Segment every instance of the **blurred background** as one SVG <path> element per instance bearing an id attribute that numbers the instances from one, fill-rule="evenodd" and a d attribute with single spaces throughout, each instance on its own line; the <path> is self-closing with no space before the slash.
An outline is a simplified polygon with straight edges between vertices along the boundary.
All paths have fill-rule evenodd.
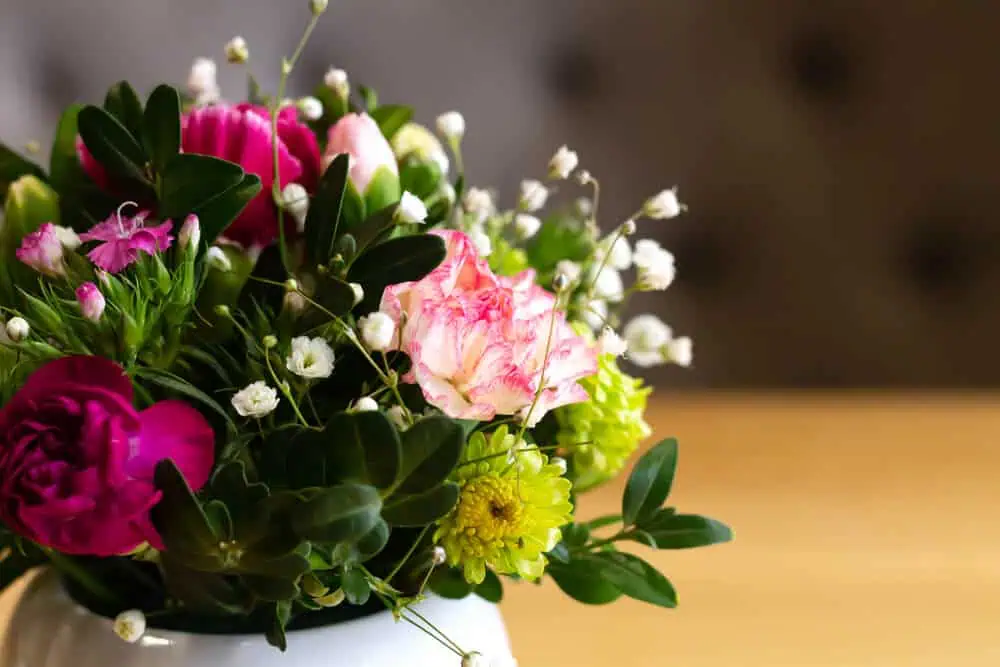
<path id="1" fill-rule="evenodd" d="M 332 63 L 379 90 L 384 100 L 411 103 L 426 123 L 447 108 L 461 109 L 468 119 L 467 156 L 473 183 L 497 183 L 509 203 L 521 176 L 539 174 L 555 146 L 568 142 L 604 184 L 603 225 L 609 229 L 661 186 L 677 185 L 691 212 L 680 219 L 643 226 L 676 253 L 681 277 L 674 288 L 641 303 L 696 340 L 696 367 L 690 372 L 664 370 L 670 383 L 711 387 L 978 387 L 1000 385 L 1000 310 L 992 305 L 1000 283 L 1000 104 L 995 71 L 1000 54 L 1000 3 L 975 1 L 727 0 L 334 0 L 293 81 L 304 94 Z M 126 77 L 142 91 L 161 79 L 183 84 L 193 56 L 222 57 L 222 46 L 235 33 L 248 38 L 256 76 L 273 89 L 280 56 L 293 48 L 305 17 L 301 3 L 272 0 L 104 0 L 43 2 L 0 0 L 0 137 L 12 146 L 37 138 L 46 146 L 59 110 L 72 100 L 98 101 L 111 81 Z M 238 98 L 244 91 L 242 71 L 220 65 L 224 94 Z"/>

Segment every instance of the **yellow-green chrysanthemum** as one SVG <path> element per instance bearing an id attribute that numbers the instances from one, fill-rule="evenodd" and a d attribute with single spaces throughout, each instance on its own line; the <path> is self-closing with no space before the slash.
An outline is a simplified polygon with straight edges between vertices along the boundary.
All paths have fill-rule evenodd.
<path id="1" fill-rule="evenodd" d="M 507 276 L 515 276 L 530 267 L 526 251 L 513 245 L 501 238 L 494 242 L 488 259 L 491 268 L 496 274 Z"/>
<path id="2" fill-rule="evenodd" d="M 651 387 L 642 387 L 642 380 L 628 375 L 620 370 L 613 354 L 600 355 L 598 373 L 579 381 L 590 397 L 589 401 L 561 407 L 554 412 L 559 425 L 557 443 L 566 447 L 573 461 L 574 486 L 577 491 L 582 491 L 602 483 L 618 473 L 643 439 L 652 433 L 643 417 Z"/>
<path id="3" fill-rule="evenodd" d="M 453 479 L 460 485 L 460 496 L 456 507 L 439 522 L 433 539 L 444 547 L 450 565 L 462 568 L 467 581 L 478 584 L 484 580 L 487 566 L 499 573 L 514 574 L 533 581 L 542 576 L 547 562 L 545 554 L 561 540 L 560 527 L 571 520 L 572 506 L 569 500 L 571 482 L 562 476 L 562 467 L 548 462 L 546 456 L 509 433 L 506 427 L 500 427 L 488 438 L 481 433 L 474 434 L 469 442 L 463 463 L 456 469 Z"/>

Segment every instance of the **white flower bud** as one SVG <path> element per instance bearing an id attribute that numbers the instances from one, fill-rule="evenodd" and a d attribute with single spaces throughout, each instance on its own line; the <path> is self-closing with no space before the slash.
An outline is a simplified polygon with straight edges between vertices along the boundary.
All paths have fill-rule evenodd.
<path id="1" fill-rule="evenodd" d="M 240 416 L 258 418 L 265 416 L 276 409 L 280 401 L 277 391 L 262 381 L 258 381 L 249 385 L 234 395 L 230 401 Z"/>
<path id="2" fill-rule="evenodd" d="M 316 121 L 322 118 L 324 111 L 322 102 L 315 97 L 311 96 L 306 96 L 298 99 L 297 107 L 303 118 L 309 121 Z"/>
<path id="3" fill-rule="evenodd" d="M 327 8 L 328 4 L 328 0 L 309 0 L 309 7 L 311 12 L 314 16 L 318 16 L 325 12 Z"/>
<path id="4" fill-rule="evenodd" d="M 605 327 L 602 332 L 598 342 L 598 349 L 601 354 L 609 354 L 615 357 L 623 356 L 627 349 L 627 343 L 610 327 Z"/>
<path id="5" fill-rule="evenodd" d="M 584 218 L 589 217 L 593 211 L 593 202 L 590 198 L 584 197 L 579 197 L 574 203 L 577 215 Z"/>
<path id="6" fill-rule="evenodd" d="M 291 345 L 291 352 L 286 361 L 286 368 L 291 372 L 301 377 L 309 379 L 316 379 L 327 378 L 332 374 L 334 363 L 334 353 L 327 341 L 320 337 L 311 338 L 304 336 L 293 338 Z"/>
<path id="7" fill-rule="evenodd" d="M 605 266 L 596 278 L 592 277 L 589 279 L 593 280 L 593 291 L 594 295 L 611 303 L 617 303 L 623 300 L 624 296 L 624 286 L 623 281 L 619 272 L 609 266 Z M 598 267 L 593 266 L 591 273 Z"/>
<path id="8" fill-rule="evenodd" d="M 492 196 L 487 190 L 479 188 L 471 187 L 464 194 L 462 204 L 465 211 L 474 216 L 476 224 L 481 224 L 495 212 L 495 208 Z"/>
<path id="9" fill-rule="evenodd" d="M 630 236 L 635 234 L 637 229 L 636 222 L 632 219 L 627 219 L 622 225 L 622 234 L 625 236 Z"/>
<path id="10" fill-rule="evenodd" d="M 77 233 L 70 227 L 55 225 L 54 229 L 56 237 L 64 248 L 71 251 L 79 248 L 82 243 Z"/>
<path id="11" fill-rule="evenodd" d="M 672 330 L 656 316 L 651 314 L 643 314 L 634 318 L 624 327 L 623 336 L 627 344 L 628 358 L 632 363 L 642 367 L 650 367 L 667 362 L 666 349 L 672 339 Z"/>
<path id="12" fill-rule="evenodd" d="M 442 180 L 439 191 L 444 200 L 451 204 L 455 202 L 457 195 L 454 186 L 449 182 L 445 180 Z"/>
<path id="13" fill-rule="evenodd" d="M 406 410 L 400 405 L 394 405 L 387 410 L 387 415 L 391 422 L 401 431 L 405 430 L 409 425 L 406 414 Z"/>
<path id="14" fill-rule="evenodd" d="M 521 213 L 516 215 L 513 222 L 515 232 L 518 238 L 522 240 L 526 240 L 531 238 L 537 234 L 542 224 L 539 218 L 533 215 Z"/>
<path id="15" fill-rule="evenodd" d="M 197 248 L 201 239 L 200 221 L 197 215 L 191 213 L 185 220 L 179 233 L 178 242 L 180 248 L 185 249 L 190 247 Z"/>
<path id="16" fill-rule="evenodd" d="M 521 181 L 520 189 L 519 208 L 524 211 L 533 212 L 537 211 L 544 207 L 549 194 L 548 188 L 540 181 L 532 179 Z"/>
<path id="17" fill-rule="evenodd" d="M 302 184 L 291 182 L 282 191 L 282 207 L 295 219 L 298 231 L 302 232 L 305 227 L 305 223 L 309 208 L 310 203 L 308 193 Z"/>
<path id="18" fill-rule="evenodd" d="M 626 238 L 617 235 L 604 241 L 598 251 L 596 261 L 602 261 L 605 253 L 610 245 L 610 250 L 607 259 L 607 264 L 613 268 L 620 271 L 628 270 L 632 264 L 632 250 L 630 245 Z"/>
<path id="19" fill-rule="evenodd" d="M 668 251 L 662 248 L 655 240 L 643 239 L 636 242 L 632 258 L 637 270 L 637 287 L 642 291 L 664 290 L 671 284 L 676 276 L 676 269 L 673 255 Z"/>
<path id="20" fill-rule="evenodd" d="M 447 554 L 444 548 L 439 545 L 435 545 L 432 550 L 431 559 L 434 566 L 438 566 L 442 565 L 446 562 L 447 558 Z"/>
<path id="21" fill-rule="evenodd" d="M 206 252 L 206 260 L 210 268 L 223 272 L 228 272 L 232 270 L 232 263 L 222 248 L 217 246 L 213 246 Z"/>
<path id="22" fill-rule="evenodd" d="M 5 326 L 6 333 L 10 340 L 16 343 L 25 340 L 30 334 L 30 324 L 23 318 L 18 316 L 10 319 Z"/>
<path id="23" fill-rule="evenodd" d="M 354 411 L 362 412 L 367 411 L 378 411 L 379 407 L 378 403 L 370 397 L 366 396 L 360 398 L 354 403 L 353 408 Z"/>
<path id="24" fill-rule="evenodd" d="M 242 64 L 248 61 L 250 56 L 246 40 L 240 36 L 236 36 L 227 43 L 225 47 L 225 54 L 228 62 L 234 64 Z"/>
<path id="25" fill-rule="evenodd" d="M 481 653 L 473 651 L 465 654 L 462 658 L 461 667 L 491 667 L 490 661 Z"/>
<path id="26" fill-rule="evenodd" d="M 559 260 L 555 267 L 556 273 L 564 275 L 568 278 L 571 283 L 578 283 L 581 276 L 582 270 L 579 264 L 570 260 Z"/>
<path id="27" fill-rule="evenodd" d="M 664 190 L 649 198 L 644 204 L 643 209 L 643 213 L 650 218 L 655 219 L 666 219 L 678 216 L 684 209 L 683 205 L 678 200 L 676 188 L 672 188 Z"/>
<path id="28" fill-rule="evenodd" d="M 217 64 L 210 58 L 197 58 L 192 64 L 187 82 L 187 90 L 194 99 L 196 104 L 200 106 L 217 102 L 222 95 L 217 80 Z"/>
<path id="29" fill-rule="evenodd" d="M 557 272 L 553 279 L 552 286 L 555 291 L 559 293 L 563 292 L 570 288 L 572 284 L 572 282 L 566 274 Z"/>
<path id="30" fill-rule="evenodd" d="M 549 177 L 555 179 L 566 179 L 578 165 L 579 161 L 577 153 L 571 150 L 564 144 L 558 149 L 549 162 Z"/>
<path id="31" fill-rule="evenodd" d="M 693 341 L 687 336 L 672 339 L 667 345 L 666 355 L 670 362 L 686 368 L 691 366 L 693 359 Z"/>
<path id="32" fill-rule="evenodd" d="M 353 305 L 359 304 L 364 298 L 364 291 L 363 286 L 358 283 L 353 283 L 353 282 L 348 284 L 352 290 L 354 297 L 354 301 Z"/>
<path id="33" fill-rule="evenodd" d="M 482 229 L 473 229 L 468 234 L 470 240 L 476 249 L 477 253 L 480 257 L 488 257 L 492 252 L 492 243 L 490 238 Z"/>
<path id="34" fill-rule="evenodd" d="M 142 611 L 135 609 L 122 612 L 116 616 L 113 622 L 113 631 L 124 641 L 128 643 L 135 643 L 142 637 L 146 629 L 146 618 Z"/>
<path id="35" fill-rule="evenodd" d="M 367 349 L 380 352 L 388 350 L 392 345 L 396 330 L 395 322 L 385 313 L 375 311 L 366 316 L 359 319 L 358 323 L 361 339 Z"/>
<path id="36" fill-rule="evenodd" d="M 577 173 L 576 178 L 577 182 L 581 185 L 586 186 L 591 184 L 594 182 L 594 178 L 590 172 L 586 170 L 582 170 Z"/>
<path id="37" fill-rule="evenodd" d="M 437 119 L 436 124 L 438 132 L 446 139 L 450 141 L 458 141 L 463 137 L 466 129 L 465 120 L 461 113 L 457 111 L 452 111 L 441 114 Z"/>
<path id="38" fill-rule="evenodd" d="M 346 99 L 350 93 L 350 87 L 348 75 L 344 69 L 330 68 L 324 76 L 324 84 L 331 89 L 342 99 Z"/>
<path id="39" fill-rule="evenodd" d="M 568 469 L 568 465 L 566 460 L 561 457 L 555 456 L 549 459 L 549 463 L 556 466 L 560 469 L 562 475 L 565 475 Z"/>
<path id="40" fill-rule="evenodd" d="M 395 221 L 402 223 L 422 223 L 426 220 L 428 213 L 426 206 L 421 199 L 408 191 L 404 191 L 401 198 L 395 214 Z"/>

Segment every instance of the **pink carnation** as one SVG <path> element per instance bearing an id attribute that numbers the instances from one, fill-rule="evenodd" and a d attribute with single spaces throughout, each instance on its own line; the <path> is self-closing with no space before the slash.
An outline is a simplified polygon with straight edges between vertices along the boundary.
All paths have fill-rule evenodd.
<path id="1" fill-rule="evenodd" d="M 499 414 L 519 416 L 533 427 L 550 409 L 589 398 L 577 381 L 597 371 L 597 350 L 572 330 L 562 313 L 553 313 L 556 298 L 534 283 L 534 271 L 527 271 L 513 278 L 495 276 L 464 233 L 452 231 L 434 231 L 446 241 L 448 252 L 445 261 L 422 280 L 391 286 L 384 292 L 380 308 L 400 327 L 399 348 L 410 356 L 413 366 L 405 381 L 418 383 L 427 401 L 453 418 L 488 420 Z"/>
<path id="2" fill-rule="evenodd" d="M 15 252 L 17 259 L 39 272 L 52 277 L 65 275 L 66 269 L 63 254 L 63 246 L 58 236 L 55 225 L 51 223 L 44 223 L 39 229 L 25 236 L 22 240 L 21 245 Z"/>
<path id="3" fill-rule="evenodd" d="M 138 260 L 141 252 L 152 256 L 169 248 L 174 238 L 170 233 L 172 229 L 172 222 L 168 221 L 156 226 L 146 227 L 144 223 L 149 211 L 143 211 L 130 218 L 121 216 L 120 210 L 104 221 L 97 224 L 79 237 L 82 242 L 101 241 L 99 245 L 89 252 L 88 256 L 96 266 L 110 273 L 117 273 Z"/>

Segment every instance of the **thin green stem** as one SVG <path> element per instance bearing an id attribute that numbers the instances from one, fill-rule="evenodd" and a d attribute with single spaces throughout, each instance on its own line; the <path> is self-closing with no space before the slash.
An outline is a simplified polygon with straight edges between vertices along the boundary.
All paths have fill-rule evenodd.
<path id="1" fill-rule="evenodd" d="M 385 579 L 386 584 L 390 584 L 394 577 L 399 573 L 406 563 L 413 555 L 420 544 L 423 540 L 431 526 L 427 525 L 423 529 L 402 559 L 397 564 Z"/>
<path id="2" fill-rule="evenodd" d="M 419 612 L 412 608 L 406 607 L 404 610 L 412 614 L 429 628 L 440 635 L 442 639 L 450 644 L 458 654 L 464 656 L 466 653 L 461 647 Z"/>
<path id="3" fill-rule="evenodd" d="M 321 427 L 311 426 L 302 413 L 287 383 L 279 379 L 272 365 L 269 352 L 265 351 L 264 355 L 268 370 L 277 387 L 290 403 L 296 416 L 305 428 L 313 430 L 321 430 Z"/>

